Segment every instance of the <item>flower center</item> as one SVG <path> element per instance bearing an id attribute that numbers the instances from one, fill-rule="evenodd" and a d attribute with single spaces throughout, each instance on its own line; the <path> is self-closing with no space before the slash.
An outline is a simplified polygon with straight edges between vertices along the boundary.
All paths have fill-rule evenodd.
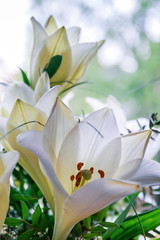
<path id="1" fill-rule="evenodd" d="M 84 164 L 85 163 L 79 162 L 77 165 L 77 169 L 78 173 L 75 175 L 77 176 L 73 175 L 70 176 L 70 180 L 71 180 L 73 184 L 71 185 L 73 186 L 72 189 L 73 192 L 79 188 L 83 186 L 91 179 L 94 172 L 94 168 L 92 167 L 89 169 L 82 169 L 82 168 Z M 98 172 L 100 176 L 100 178 L 104 178 L 105 174 L 103 170 L 98 170 Z"/>

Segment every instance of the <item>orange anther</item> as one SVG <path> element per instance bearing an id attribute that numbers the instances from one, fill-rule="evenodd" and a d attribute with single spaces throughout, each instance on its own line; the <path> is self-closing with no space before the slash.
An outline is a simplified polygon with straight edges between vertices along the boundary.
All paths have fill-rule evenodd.
<path id="1" fill-rule="evenodd" d="M 76 176 L 76 180 L 79 180 L 77 179 L 81 178 L 82 172 L 78 172 Z"/>
<path id="2" fill-rule="evenodd" d="M 99 170 L 98 169 L 98 173 L 99 173 L 101 178 L 104 178 L 105 173 L 103 172 L 105 171 Z"/>
<path id="3" fill-rule="evenodd" d="M 77 165 L 77 170 L 80 171 L 82 167 L 84 164 L 85 163 L 79 162 Z"/>
<path id="4" fill-rule="evenodd" d="M 81 181 L 81 177 L 79 177 L 76 181 L 76 182 L 75 186 L 78 187 L 80 185 Z"/>
<path id="5" fill-rule="evenodd" d="M 91 174 L 93 174 L 94 168 L 92 167 L 90 168 Z"/>
<path id="6" fill-rule="evenodd" d="M 70 175 L 70 180 L 73 181 L 74 181 L 74 177 L 75 178 L 73 174 L 71 177 Z"/>

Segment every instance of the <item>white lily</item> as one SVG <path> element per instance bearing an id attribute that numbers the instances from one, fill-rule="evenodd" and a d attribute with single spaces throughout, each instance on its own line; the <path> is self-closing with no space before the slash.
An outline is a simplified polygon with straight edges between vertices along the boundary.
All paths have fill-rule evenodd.
<path id="1" fill-rule="evenodd" d="M 66 30 L 65 27 L 58 28 L 52 16 L 48 20 L 46 27 L 47 28 L 43 28 L 38 21 L 33 18 L 31 20 L 33 25 L 34 35 L 34 41 L 33 46 L 30 63 L 30 83 L 32 88 L 34 89 L 40 73 L 42 73 L 47 65 L 48 65 L 52 57 L 58 55 L 62 55 L 62 61 L 59 68 L 51 78 L 52 85 L 58 84 L 63 84 L 64 82 L 63 88 L 67 88 L 71 86 L 77 82 L 84 72 L 88 63 L 102 45 L 103 41 L 95 43 L 87 43 L 79 44 L 79 39 L 80 29 L 77 27 L 73 27 Z"/>
<path id="2" fill-rule="evenodd" d="M 132 120 L 127 121 L 124 111 L 121 106 L 121 105 L 116 98 L 111 95 L 109 95 L 106 100 L 105 103 L 97 99 L 89 97 L 86 98 L 86 102 L 94 109 L 92 110 L 98 110 L 96 109 L 104 107 L 106 106 L 112 109 L 116 118 L 119 129 L 121 134 L 127 134 L 128 132 L 128 130 L 134 133 L 134 132 L 141 131 L 143 128 L 143 126 L 145 130 L 149 130 L 149 120 L 145 118 L 140 118 Z M 150 159 L 151 158 L 155 157 L 158 152 L 160 149 L 160 134 L 158 134 L 152 133 L 152 138 L 150 138 L 148 146 L 145 153 L 145 157 Z M 160 130 L 160 129 L 156 129 L 159 130 Z"/>
<path id="3" fill-rule="evenodd" d="M 17 150 L 20 154 L 20 158 L 19 162 L 23 167 L 30 175 L 39 187 L 43 193 L 51 207 L 53 210 L 53 190 L 45 176 L 43 174 L 39 166 L 38 158 L 32 153 L 23 148 L 16 143 L 16 136 L 20 133 L 33 129 L 42 131 L 45 124 L 47 120 L 56 99 L 59 87 L 58 85 L 50 89 L 50 81 L 47 74 L 43 73 L 39 79 L 36 85 L 35 91 L 25 84 L 21 82 L 14 83 L 9 86 L 3 102 L 1 111 L 3 116 L 0 116 L 0 134 L 2 138 L 1 144 L 3 145 L 6 150 Z M 7 134 L 9 131 L 10 133 L 4 138 L 3 136 Z M 48 189 L 51 189 L 46 191 L 46 185 L 48 185 Z M 13 131 L 11 130 L 16 129 Z"/>
<path id="4" fill-rule="evenodd" d="M 2 230 L 4 221 L 8 210 L 9 204 L 10 184 L 9 179 L 16 164 L 19 158 L 19 153 L 15 151 L 9 151 L 11 152 L 4 153 L 0 153 L 0 231 Z"/>
<path id="5" fill-rule="evenodd" d="M 45 103 L 46 107 L 51 109 L 53 105 L 58 93 L 59 87 L 58 85 L 50 89 L 50 81 L 47 73 L 45 71 L 39 78 L 36 84 L 34 92 L 28 85 L 22 82 L 15 82 L 10 85 L 7 90 L 2 103 L 1 110 L 1 115 L 6 118 L 8 118 L 10 114 L 17 99 L 19 99 L 32 105 L 38 106 L 42 111 L 43 108 L 45 112 L 46 110 L 43 105 L 44 105 L 44 101 Z M 47 106 L 49 102 L 49 107 L 47 107 Z"/>
<path id="6" fill-rule="evenodd" d="M 41 168 L 45 175 L 49 178 L 54 190 L 55 212 L 55 222 L 53 240 L 65 240 L 76 223 L 90 215 L 98 211 L 107 205 L 123 197 L 139 190 L 139 184 L 144 186 L 149 184 L 156 184 L 160 182 L 160 165 L 156 162 L 143 159 L 144 154 L 151 132 L 145 131 L 139 133 L 131 134 L 121 137 L 118 128 L 113 112 L 108 108 L 97 111 L 86 118 L 81 122 L 77 123 L 75 127 L 71 127 L 67 134 L 66 133 L 67 125 L 71 126 L 71 122 L 74 121 L 74 117 L 65 105 L 58 98 L 52 113 L 44 128 L 43 132 L 37 131 L 29 131 L 18 136 L 17 139 L 18 143 L 25 147 L 36 154 L 40 160 L 41 164 Z"/>

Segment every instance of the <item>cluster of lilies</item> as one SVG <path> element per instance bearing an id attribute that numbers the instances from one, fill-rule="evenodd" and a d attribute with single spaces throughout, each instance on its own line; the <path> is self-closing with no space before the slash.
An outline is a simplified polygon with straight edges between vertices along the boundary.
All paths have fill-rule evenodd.
<path id="1" fill-rule="evenodd" d="M 63 96 L 71 86 L 76 84 L 84 72 L 88 63 L 102 45 L 104 41 L 93 43 L 79 43 L 80 28 L 73 27 L 66 30 L 65 27 L 58 28 L 53 18 L 50 16 L 44 29 L 34 18 L 31 19 L 34 32 L 34 40 L 30 63 L 29 77 L 23 72 L 23 81 L 14 81 L 8 86 L 1 106 L 0 129 L 1 145 L 4 151 L 0 152 L 0 230 L 2 230 L 9 204 L 10 184 L 9 179 L 18 161 L 36 183 L 46 199 L 55 217 L 53 240 L 65 240 L 76 223 L 123 197 L 138 191 L 143 187 L 149 185 L 158 185 L 160 181 L 160 164 L 151 159 L 160 148 L 159 137 L 153 142 L 150 138 L 152 133 L 150 129 L 128 133 L 124 114 L 119 104 L 115 98 L 110 96 L 105 107 L 90 114 L 82 120 L 75 116 L 59 96 Z"/>

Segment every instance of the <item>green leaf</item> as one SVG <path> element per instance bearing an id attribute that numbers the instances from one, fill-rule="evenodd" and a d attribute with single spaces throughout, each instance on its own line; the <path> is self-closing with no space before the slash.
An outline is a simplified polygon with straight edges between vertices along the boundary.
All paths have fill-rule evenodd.
<path id="1" fill-rule="evenodd" d="M 92 227 L 91 230 L 92 233 L 100 233 L 105 231 L 105 229 L 101 226 L 95 226 L 97 227 Z"/>
<path id="2" fill-rule="evenodd" d="M 132 216 L 134 217 L 130 217 L 124 221 L 121 225 L 121 228 L 117 228 L 111 236 L 110 238 L 115 240 L 119 240 L 123 239 L 127 240 L 131 239 L 140 234 L 142 234 L 142 230 L 138 220 L 136 216 Z M 154 229 L 158 226 L 160 225 L 160 217 L 159 219 L 160 213 L 160 208 L 156 208 L 156 209 L 151 210 L 138 215 L 143 226 L 144 232 L 147 232 Z"/>
<path id="3" fill-rule="evenodd" d="M 40 223 L 39 222 L 42 212 L 40 207 L 39 204 L 36 206 L 36 208 L 32 216 L 32 223 L 35 227 L 36 226 Z"/>
<path id="4" fill-rule="evenodd" d="M 17 201 L 23 200 L 26 201 L 33 201 L 34 200 L 35 202 L 36 198 L 34 198 L 31 196 L 27 194 L 12 194 L 11 197 L 12 200 Z"/>
<path id="5" fill-rule="evenodd" d="M 97 221 L 99 222 L 103 221 L 101 220 L 104 219 L 106 216 L 107 212 L 109 208 L 109 206 L 107 206 L 107 207 L 101 210 L 97 215 Z"/>
<path id="6" fill-rule="evenodd" d="M 25 221 L 29 216 L 29 210 L 27 204 L 22 200 L 19 202 L 21 203 L 22 213 L 22 217 Z"/>
<path id="7" fill-rule="evenodd" d="M 97 236 L 97 233 L 91 233 L 84 235 L 83 238 L 86 239 L 91 239 L 96 236 Z"/>
<path id="8" fill-rule="evenodd" d="M 39 229 L 44 232 L 48 225 L 48 221 L 47 218 L 43 212 L 41 215 L 41 216 L 39 224 Z"/>
<path id="9" fill-rule="evenodd" d="M 125 219 L 126 218 L 129 211 L 131 207 L 131 203 L 129 203 L 129 204 L 126 208 L 118 217 L 115 221 L 114 223 L 119 224 L 120 225 Z M 109 238 L 109 236 L 116 230 L 113 228 L 111 229 L 106 230 L 106 231 L 103 235 L 103 240 L 105 240 Z"/>
<path id="10" fill-rule="evenodd" d="M 5 222 L 6 225 L 11 226 L 17 226 L 23 223 L 23 220 L 15 218 L 12 218 L 6 217 Z"/>
<path id="11" fill-rule="evenodd" d="M 105 227 L 110 228 L 116 228 L 120 227 L 119 224 L 115 223 L 107 222 L 101 222 L 100 224 Z"/>
<path id="12" fill-rule="evenodd" d="M 48 64 L 47 63 L 43 71 L 43 72 L 47 72 L 49 76 L 50 80 L 57 71 L 61 64 L 62 60 L 62 56 L 60 55 L 55 55 L 57 56 L 53 56 Z"/>
<path id="13" fill-rule="evenodd" d="M 28 240 L 32 237 L 34 237 L 32 236 L 36 233 L 35 229 L 30 229 L 28 230 L 23 233 L 19 235 L 18 240 Z"/>
<path id="14" fill-rule="evenodd" d="M 84 226 L 88 229 L 90 228 L 91 224 L 91 216 L 90 216 L 85 219 L 83 221 Z"/>
<path id="15" fill-rule="evenodd" d="M 21 72 L 24 83 L 28 85 L 29 87 L 30 85 L 30 83 L 26 74 L 21 68 L 19 68 Z"/>
<path id="16" fill-rule="evenodd" d="M 82 235 L 82 231 L 80 223 L 78 223 L 78 225 L 77 223 L 73 229 L 73 233 L 79 236 Z"/>

